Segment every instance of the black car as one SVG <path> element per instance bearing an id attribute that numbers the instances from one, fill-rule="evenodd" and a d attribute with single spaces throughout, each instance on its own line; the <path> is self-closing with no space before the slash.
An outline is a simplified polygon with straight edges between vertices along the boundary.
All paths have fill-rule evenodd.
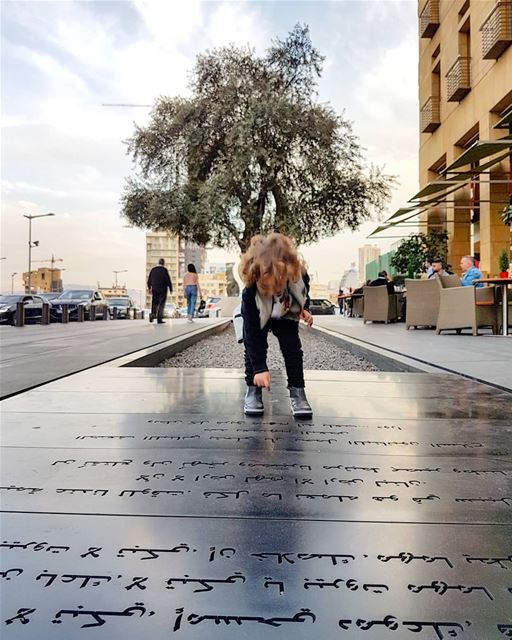
<path id="1" fill-rule="evenodd" d="M 331 303 L 329 299 L 316 299 L 312 298 L 310 301 L 310 306 L 309 310 L 312 315 L 335 315 L 336 311 L 335 305 Z"/>
<path id="2" fill-rule="evenodd" d="M 4 295 L 0 296 L 0 323 L 15 325 L 16 306 L 18 302 L 23 302 L 24 306 L 25 324 L 41 322 L 42 316 L 42 305 L 46 301 L 43 296 L 26 294 L 12 294 L 10 295 Z M 51 302 L 47 302 L 50 306 L 50 314 L 51 312 Z"/>
<path id="3" fill-rule="evenodd" d="M 90 311 L 93 306 L 96 310 L 96 317 L 100 317 L 108 306 L 106 299 L 98 290 L 84 289 L 82 290 L 66 290 L 57 298 L 52 303 L 52 307 L 51 312 L 54 319 L 61 321 L 62 317 L 62 306 L 67 305 L 69 313 L 69 320 L 77 320 L 78 316 L 78 308 L 83 306 L 85 319 L 90 319 Z"/>
<path id="4" fill-rule="evenodd" d="M 108 309 L 110 318 L 114 318 L 114 308 L 118 309 L 117 310 L 117 319 L 128 319 L 130 315 L 130 309 L 134 306 L 130 298 L 124 297 L 119 297 L 117 298 L 107 298 Z"/>
<path id="5" fill-rule="evenodd" d="M 46 301 L 52 301 L 56 299 L 62 295 L 62 292 L 44 292 L 40 294 Z"/>

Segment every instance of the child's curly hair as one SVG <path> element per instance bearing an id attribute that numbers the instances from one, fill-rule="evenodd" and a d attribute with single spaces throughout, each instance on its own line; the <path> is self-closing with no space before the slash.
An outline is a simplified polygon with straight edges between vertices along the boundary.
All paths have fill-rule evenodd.
<path id="1" fill-rule="evenodd" d="M 262 235 L 254 236 L 246 253 L 242 255 L 239 271 L 240 276 L 247 288 L 255 284 L 265 294 L 265 287 L 261 284 L 262 277 L 266 280 L 271 280 L 275 283 L 277 290 L 282 290 L 288 281 L 297 282 L 305 269 L 305 265 L 293 240 L 287 236 L 279 233 L 272 233 L 266 236 Z"/>

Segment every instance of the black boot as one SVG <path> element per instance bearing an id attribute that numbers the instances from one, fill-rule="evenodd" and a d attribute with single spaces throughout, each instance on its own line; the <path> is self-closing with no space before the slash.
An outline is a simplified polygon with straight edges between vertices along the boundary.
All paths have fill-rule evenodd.
<path id="1" fill-rule="evenodd" d="M 260 387 L 252 386 L 248 386 L 246 391 L 244 403 L 244 413 L 247 415 L 262 415 L 264 412 L 264 407 L 262 399 L 262 390 Z"/>
<path id="2" fill-rule="evenodd" d="M 291 406 L 293 416 L 298 417 L 308 417 L 312 416 L 312 409 L 307 399 L 304 388 L 293 387 L 289 387 Z"/>

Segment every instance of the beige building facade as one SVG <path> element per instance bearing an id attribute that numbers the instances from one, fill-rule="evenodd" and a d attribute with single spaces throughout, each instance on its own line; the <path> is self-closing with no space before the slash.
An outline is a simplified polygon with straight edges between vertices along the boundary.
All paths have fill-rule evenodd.
<path id="1" fill-rule="evenodd" d="M 180 242 L 178 237 L 166 232 L 146 232 L 146 282 L 152 268 L 157 265 L 160 258 L 165 259 L 165 265 L 169 272 L 170 277 L 173 284 L 173 292 L 171 296 L 168 295 L 168 301 L 177 304 L 180 291 L 179 283 L 180 251 Z M 146 308 L 151 308 L 151 297 L 146 288 Z"/>
<path id="2" fill-rule="evenodd" d="M 358 278 L 359 282 L 365 282 L 366 267 L 367 265 L 380 257 L 381 253 L 380 248 L 376 245 L 366 244 L 362 247 L 359 247 L 358 252 Z"/>
<path id="3" fill-rule="evenodd" d="M 31 271 L 30 286 L 31 284 L 31 293 L 62 292 L 63 288 L 62 278 L 60 269 L 40 268 L 39 269 Z M 28 287 L 28 271 L 22 274 L 25 292 L 29 294 Z"/>
<path id="4" fill-rule="evenodd" d="M 419 83 L 420 131 L 419 176 L 421 189 L 444 180 L 448 181 L 443 189 L 421 199 L 421 230 L 446 229 L 449 234 L 448 262 L 458 271 L 461 256 L 471 254 L 478 258 L 484 274 L 494 275 L 498 273 L 498 257 L 503 249 L 511 249 L 511 231 L 501 220 L 501 213 L 509 200 L 511 192 L 510 174 L 511 170 L 510 145 L 502 141 L 511 137 L 509 114 L 512 100 L 512 2 L 491 0 L 419 0 Z"/>

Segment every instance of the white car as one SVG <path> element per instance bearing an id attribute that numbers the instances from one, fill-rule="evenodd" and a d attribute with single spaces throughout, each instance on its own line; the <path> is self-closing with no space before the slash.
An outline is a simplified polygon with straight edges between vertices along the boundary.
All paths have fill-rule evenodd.
<path id="1" fill-rule="evenodd" d="M 221 297 L 210 297 L 206 299 L 206 304 L 204 310 L 200 313 L 198 313 L 198 317 L 215 317 L 217 311 L 220 310 L 220 305 Z"/>

